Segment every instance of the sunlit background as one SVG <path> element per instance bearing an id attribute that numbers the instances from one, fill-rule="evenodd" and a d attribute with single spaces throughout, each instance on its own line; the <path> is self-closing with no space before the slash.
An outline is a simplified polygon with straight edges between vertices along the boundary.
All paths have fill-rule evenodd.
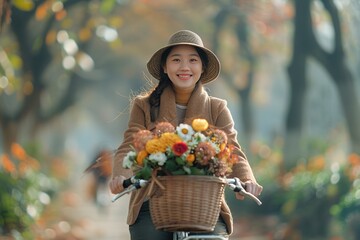
<path id="1" fill-rule="evenodd" d="M 248 200 L 240 202 L 235 200 L 232 193 L 226 193 L 234 213 L 235 231 L 230 239 L 264 240 L 313 239 L 360 240 L 360 61 L 360 3 L 356 0 L 269 0 L 265 1 L 233 0 L 187 0 L 179 1 L 157 0 L 40 0 L 1 0 L 0 5 L 1 28 L 0 40 L 0 239 L 96 239 L 111 240 L 129 238 L 126 222 L 128 196 L 115 203 L 110 203 L 111 195 L 107 188 L 108 168 L 84 174 L 85 168 L 100 156 L 111 155 L 121 142 L 128 119 L 131 100 L 135 95 L 150 89 L 155 83 L 146 69 L 146 63 L 154 51 L 166 44 L 169 36 L 180 29 L 187 29 L 197 32 L 203 39 L 204 43 L 218 55 L 222 64 L 221 74 L 217 81 L 206 86 L 210 95 L 226 99 L 234 118 L 239 140 L 259 181 L 264 187 L 261 207 Z"/>

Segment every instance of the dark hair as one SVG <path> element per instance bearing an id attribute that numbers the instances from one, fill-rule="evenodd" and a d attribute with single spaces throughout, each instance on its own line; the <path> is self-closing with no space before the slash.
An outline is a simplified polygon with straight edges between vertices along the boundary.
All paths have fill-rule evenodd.
<path id="1" fill-rule="evenodd" d="M 174 46 L 167 48 L 163 53 L 161 57 L 161 61 L 160 64 L 161 68 L 160 73 L 160 79 L 158 84 L 151 93 L 149 97 L 150 109 L 150 117 L 152 122 L 155 122 L 160 104 L 160 98 L 163 91 L 166 87 L 172 84 L 172 83 L 167 74 L 164 73 L 163 68 L 166 62 L 166 60 L 169 54 L 173 47 Z M 195 48 L 201 59 L 203 67 L 204 72 L 208 71 L 207 70 L 208 62 L 208 58 L 206 54 L 201 48 L 195 47 Z"/>

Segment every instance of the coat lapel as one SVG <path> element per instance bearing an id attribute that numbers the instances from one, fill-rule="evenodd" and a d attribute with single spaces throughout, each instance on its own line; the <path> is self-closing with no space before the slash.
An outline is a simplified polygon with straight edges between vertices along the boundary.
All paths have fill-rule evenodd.
<path id="1" fill-rule="evenodd" d="M 199 84 L 191 96 L 188 103 L 187 110 L 185 117 L 185 122 L 187 123 L 191 123 L 191 121 L 195 118 L 204 118 L 208 120 L 209 122 L 209 115 L 210 117 L 209 108 L 209 97 L 207 93 L 204 89 L 201 83 L 199 83 Z"/>
<path id="2" fill-rule="evenodd" d="M 189 100 L 186 113 L 184 122 L 190 124 L 194 118 L 204 118 L 208 120 L 208 121 L 212 121 L 210 109 L 209 105 L 210 99 L 207 93 L 204 89 L 201 83 L 194 89 L 194 90 Z M 165 88 L 161 96 L 159 114 L 157 122 L 164 121 L 171 122 L 175 127 L 177 122 L 176 115 L 176 106 L 175 93 L 170 85 L 169 87 Z M 212 124 L 212 122 L 209 123 Z"/>
<path id="3" fill-rule="evenodd" d="M 173 125 L 176 126 L 176 105 L 175 94 L 171 86 L 165 88 L 161 96 L 160 103 L 159 115 L 157 120 L 158 122 L 165 121 L 169 122 Z"/>

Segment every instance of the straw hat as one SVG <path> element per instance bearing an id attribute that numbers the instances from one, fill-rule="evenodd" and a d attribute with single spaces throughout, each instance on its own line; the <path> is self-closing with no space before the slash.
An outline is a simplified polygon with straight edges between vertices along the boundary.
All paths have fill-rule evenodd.
<path id="1" fill-rule="evenodd" d="M 189 45 L 197 47 L 204 51 L 208 58 L 208 65 L 204 72 L 201 76 L 200 79 L 203 84 L 208 83 L 216 79 L 220 72 L 220 62 L 216 55 L 210 50 L 204 47 L 203 43 L 200 37 L 195 33 L 191 31 L 187 30 L 182 30 L 173 34 L 170 38 L 167 45 L 161 48 L 154 53 L 147 64 L 148 71 L 156 79 L 160 80 L 160 71 L 162 71 L 161 64 L 161 59 L 162 55 L 167 48 L 178 45 Z"/>

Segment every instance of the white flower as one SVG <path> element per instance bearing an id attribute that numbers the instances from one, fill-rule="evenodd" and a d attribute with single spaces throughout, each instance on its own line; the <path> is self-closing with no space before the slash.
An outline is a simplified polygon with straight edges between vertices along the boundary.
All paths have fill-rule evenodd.
<path id="1" fill-rule="evenodd" d="M 156 153 L 150 154 L 149 157 L 149 161 L 150 161 L 159 165 L 159 166 L 163 166 L 167 159 L 166 155 L 164 153 L 158 152 Z"/>
<path id="2" fill-rule="evenodd" d="M 196 132 L 193 136 L 191 140 L 190 140 L 188 144 L 190 147 L 194 147 L 198 145 L 201 142 L 206 142 L 208 141 L 207 137 L 203 134 L 199 132 Z"/>
<path id="3" fill-rule="evenodd" d="M 190 125 L 181 123 L 183 124 L 178 124 L 180 125 L 176 127 L 176 131 L 177 135 L 181 137 L 183 141 L 187 142 L 191 140 L 192 135 L 194 134 L 194 130 L 193 129 Z"/>
<path id="4" fill-rule="evenodd" d="M 129 151 L 125 157 L 124 156 L 123 163 L 123 168 L 124 168 L 128 169 L 132 167 L 135 159 L 136 157 L 136 153 L 134 151 L 130 151 L 130 153 Z"/>

